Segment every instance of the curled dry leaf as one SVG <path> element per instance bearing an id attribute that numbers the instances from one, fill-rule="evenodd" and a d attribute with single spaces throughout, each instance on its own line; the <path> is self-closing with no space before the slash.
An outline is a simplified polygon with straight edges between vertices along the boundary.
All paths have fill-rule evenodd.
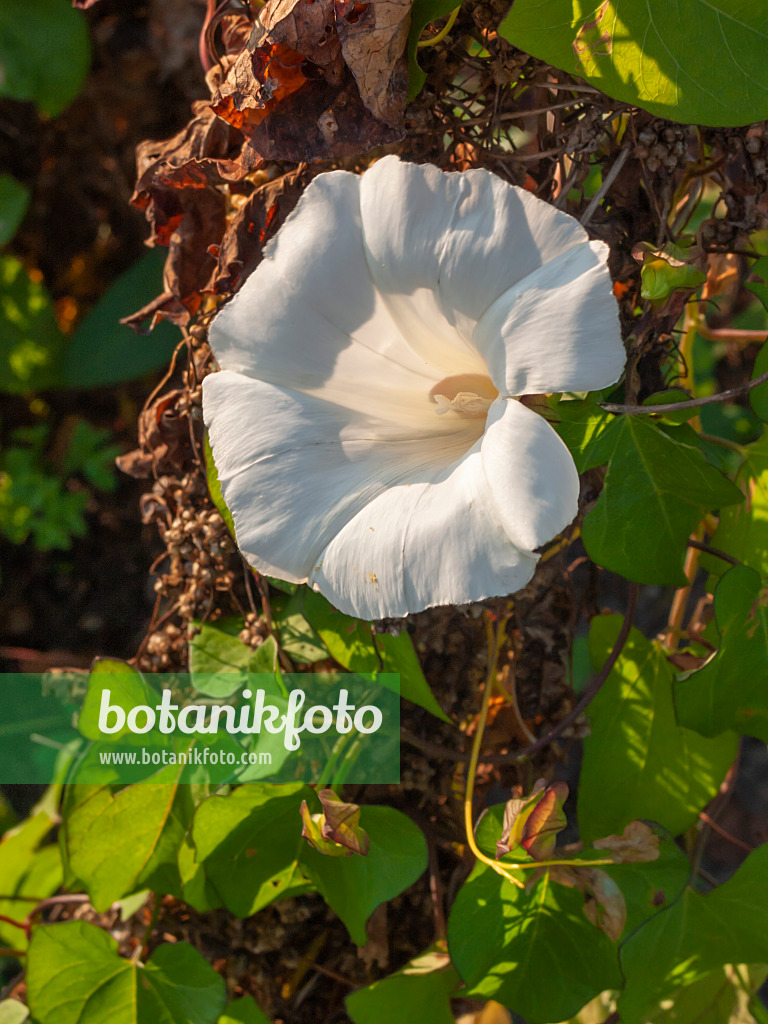
<path id="1" fill-rule="evenodd" d="M 343 76 L 343 61 L 341 57 L 341 44 L 335 26 L 334 0 L 277 0 L 265 7 L 260 19 L 265 38 L 301 54 L 324 72 L 326 80 L 332 84 L 340 84 Z"/>
<path id="2" fill-rule="evenodd" d="M 631 863 L 653 861 L 659 857 L 659 846 L 660 838 L 651 827 L 641 821 L 633 821 L 628 824 L 621 836 L 613 835 L 594 841 L 593 845 L 595 849 L 608 851 L 614 860 L 618 863 Z"/>
<path id="3" fill-rule="evenodd" d="M 512 799 L 506 804 L 501 837 L 497 843 L 497 860 L 516 846 L 522 847 L 529 855 L 538 860 L 548 859 L 554 850 L 557 835 L 566 825 L 563 805 L 568 795 L 568 786 L 560 781 L 548 787 L 542 779 L 536 782 L 530 797 Z"/>
<path id="4" fill-rule="evenodd" d="M 247 44 L 214 93 L 212 105 L 217 114 L 246 135 L 248 149 L 268 160 L 314 161 L 359 154 L 375 146 L 403 138 L 403 132 L 392 125 L 402 119 L 406 101 L 407 79 L 403 54 L 409 25 L 411 0 L 384 3 L 374 0 L 367 5 L 335 0 L 270 0 L 262 11 Z"/>
<path id="5" fill-rule="evenodd" d="M 606 872 L 598 868 L 559 865 L 549 869 L 552 880 L 569 887 L 577 887 L 585 896 L 584 913 L 589 920 L 608 935 L 613 941 L 617 941 L 623 932 L 626 922 L 626 904 L 620 888 Z"/>
<path id="6" fill-rule="evenodd" d="M 321 814 L 311 814 L 307 802 L 302 800 L 300 811 L 303 824 L 301 834 L 317 851 L 327 856 L 339 857 L 344 856 L 352 856 L 351 851 L 336 843 L 323 837 L 322 832 L 322 826 L 325 816 Z"/>
<path id="7" fill-rule="evenodd" d="M 229 225 L 217 251 L 217 265 L 206 289 L 218 294 L 235 291 L 260 259 L 267 237 L 275 233 L 295 206 L 310 177 L 304 165 L 257 188 L 241 206 Z"/>
<path id="8" fill-rule="evenodd" d="M 302 804 L 300 810 L 303 823 L 302 834 L 319 852 L 333 856 L 346 856 L 354 854 L 367 855 L 370 847 L 369 835 L 359 826 L 360 808 L 357 804 L 342 802 L 331 789 L 324 789 L 317 792 L 323 808 L 322 814 L 310 814 L 306 800 Z"/>
<path id="9" fill-rule="evenodd" d="M 393 124 L 399 124 L 405 112 L 408 84 L 408 67 L 405 51 L 411 19 L 412 0 L 371 0 L 367 3 L 359 3 L 354 0 L 336 0 L 337 29 L 343 56 L 357 83 L 363 103 L 377 119 Z"/>
<path id="10" fill-rule="evenodd" d="M 360 809 L 358 804 L 342 802 L 332 789 L 322 789 L 318 794 L 324 813 L 324 822 L 321 828 L 323 838 L 340 844 L 352 852 L 365 855 L 369 852 L 370 842 L 368 835 L 359 825 Z"/>

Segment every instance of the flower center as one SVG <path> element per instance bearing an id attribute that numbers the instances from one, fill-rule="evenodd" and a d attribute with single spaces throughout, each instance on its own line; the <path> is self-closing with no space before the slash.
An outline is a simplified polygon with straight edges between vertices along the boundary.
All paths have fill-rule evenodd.
<path id="1" fill-rule="evenodd" d="M 459 374 L 444 378 L 431 389 L 430 398 L 436 404 L 435 413 L 441 415 L 452 412 L 467 418 L 485 418 L 490 405 L 498 396 L 498 392 L 489 378 L 482 374 Z"/>

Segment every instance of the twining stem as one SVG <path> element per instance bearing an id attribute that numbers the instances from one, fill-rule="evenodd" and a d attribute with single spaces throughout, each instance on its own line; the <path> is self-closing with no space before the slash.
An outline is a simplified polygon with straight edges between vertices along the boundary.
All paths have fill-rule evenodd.
<path id="1" fill-rule="evenodd" d="M 481 708 L 473 742 L 468 770 L 464 804 L 465 830 L 468 844 L 475 857 L 518 888 L 524 888 L 523 883 L 510 874 L 497 862 L 483 853 L 477 845 L 474 835 L 473 810 L 473 795 L 479 756 L 488 714 L 490 699 L 495 687 L 498 657 L 504 641 L 506 626 L 506 618 L 500 617 L 497 631 L 494 630 L 491 614 L 486 612 L 486 627 L 488 638 L 488 668 Z"/>
<path id="2" fill-rule="evenodd" d="M 446 37 L 452 28 L 459 13 L 461 5 L 458 5 L 451 13 L 444 27 L 433 37 L 424 40 L 420 40 L 417 44 L 417 48 L 424 48 L 436 45 Z"/>
<path id="3" fill-rule="evenodd" d="M 483 735 L 487 721 L 490 699 L 495 688 L 498 658 L 505 637 L 506 621 L 505 617 L 500 617 L 498 629 L 494 631 L 493 622 L 490 613 L 486 613 L 486 626 L 488 638 L 488 670 L 480 713 L 474 738 L 468 771 L 464 805 L 465 830 L 469 847 L 478 860 L 492 869 L 510 883 L 519 888 L 524 888 L 523 882 L 511 875 L 508 870 L 526 870 L 559 866 L 577 866 L 581 867 L 611 865 L 616 862 L 610 858 L 592 860 L 570 859 L 556 859 L 502 864 L 483 853 L 479 848 L 474 837 L 473 816 L 473 798 L 476 775 Z"/>

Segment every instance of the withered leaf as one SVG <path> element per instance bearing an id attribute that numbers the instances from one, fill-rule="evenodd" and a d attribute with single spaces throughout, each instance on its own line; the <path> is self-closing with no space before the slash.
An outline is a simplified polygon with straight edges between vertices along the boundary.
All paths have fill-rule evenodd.
<path id="1" fill-rule="evenodd" d="M 340 844 L 352 852 L 365 856 L 369 853 L 370 839 L 359 823 L 360 813 L 359 805 L 341 801 L 332 789 L 322 789 L 318 794 L 324 813 L 324 820 L 321 826 L 322 837 Z"/>
<path id="2" fill-rule="evenodd" d="M 212 109 L 221 118 L 234 127 L 242 130 L 246 133 L 260 124 L 277 106 L 280 102 L 304 85 L 306 79 L 301 69 L 305 59 L 301 54 L 280 43 L 269 44 L 262 46 L 254 45 L 253 34 L 246 47 L 229 70 L 223 82 L 212 98 Z"/>
<path id="3" fill-rule="evenodd" d="M 336 0 L 336 22 L 343 57 L 355 78 L 364 104 L 377 119 L 396 125 L 401 122 L 407 101 L 408 67 L 405 52 L 410 23 L 413 0 L 370 0 L 366 3 L 358 3 L 353 0 Z"/>
<path id="4" fill-rule="evenodd" d="M 658 859 L 660 838 L 651 827 L 641 821 L 633 821 L 626 826 L 621 836 L 613 835 L 594 841 L 593 845 L 595 849 L 608 851 L 617 863 L 631 863 L 653 861 Z"/>
<path id="5" fill-rule="evenodd" d="M 497 860 L 516 846 L 521 846 L 529 855 L 538 860 L 548 859 L 554 851 L 557 833 L 565 827 L 566 823 L 563 806 L 568 794 L 568 787 L 562 781 L 546 787 L 544 780 L 538 780 L 529 798 L 510 800 L 506 805 L 501 836 L 497 844 Z"/>
<path id="6" fill-rule="evenodd" d="M 338 4 L 331 0 L 271 0 L 263 9 L 246 47 L 229 70 L 211 99 L 214 111 L 247 137 L 241 160 L 247 163 L 257 159 L 305 162 L 357 155 L 371 148 L 403 138 L 405 132 L 381 121 L 363 102 L 358 86 L 342 61 Z M 364 24 L 373 32 L 373 14 Z M 345 20 L 345 32 L 351 27 Z"/>
<path id="7" fill-rule="evenodd" d="M 341 45 L 336 30 L 334 0 L 276 0 L 265 7 L 259 19 L 264 33 L 264 40 L 286 46 L 302 55 L 324 71 L 326 80 L 332 84 L 340 84 L 343 73 L 343 61 L 341 57 Z"/>
<path id="8" fill-rule="evenodd" d="M 235 291 L 261 258 L 265 243 L 278 229 L 295 206 L 310 177 L 305 166 L 301 166 L 295 170 L 257 188 L 240 208 L 230 224 L 219 247 L 218 264 L 206 289 L 218 294 Z"/>
<path id="9" fill-rule="evenodd" d="M 405 133 L 376 119 L 364 106 L 353 81 L 347 79 L 339 89 L 323 81 L 312 82 L 280 103 L 273 113 L 251 132 L 246 131 L 248 144 L 266 160 L 283 160 L 297 162 L 307 162 L 359 155 L 376 146 L 387 144 L 403 138 Z"/>
<path id="10" fill-rule="evenodd" d="M 324 814 L 311 814 L 306 801 L 301 801 L 300 814 L 303 822 L 301 835 L 319 852 L 328 856 L 351 856 L 352 852 L 344 847 L 323 837 L 321 827 L 324 820 Z"/>
<path id="11" fill-rule="evenodd" d="M 588 920 L 606 933 L 611 940 L 617 941 L 623 932 L 626 922 L 626 904 L 620 888 L 606 872 L 598 868 L 559 865 L 549 869 L 552 880 L 569 887 L 577 887 L 585 896 L 584 913 Z"/>
<path id="12" fill-rule="evenodd" d="M 193 316 L 197 312 L 201 303 L 201 294 L 216 267 L 216 260 L 209 250 L 218 245 L 226 229 L 226 201 L 221 193 L 211 188 L 198 191 L 181 193 L 183 216 L 170 238 L 169 253 L 164 270 L 164 287 L 174 295 Z"/>
<path id="13" fill-rule="evenodd" d="M 556 835 L 566 826 L 567 822 L 563 809 L 563 805 L 568 795 L 568 785 L 563 782 L 558 782 L 546 788 L 528 816 L 525 822 L 521 839 L 521 845 L 534 859 L 541 860 L 549 859 L 554 851 L 556 843 Z"/>
<path id="14" fill-rule="evenodd" d="M 243 143 L 242 135 L 216 116 L 207 102 L 195 102 L 192 107 L 193 116 L 185 128 L 170 139 L 161 141 L 147 140 L 138 145 L 136 154 L 138 180 L 131 201 L 134 206 L 146 211 L 154 232 L 153 240 L 166 245 L 170 234 L 166 227 L 169 217 L 178 212 L 178 206 L 174 204 L 173 192 L 183 189 L 200 189 L 230 181 L 242 180 L 252 168 L 243 166 L 239 159 L 232 159 L 233 152 L 236 157 Z M 157 205 L 157 210 L 147 210 L 153 202 Z M 163 196 L 170 191 L 171 197 Z"/>

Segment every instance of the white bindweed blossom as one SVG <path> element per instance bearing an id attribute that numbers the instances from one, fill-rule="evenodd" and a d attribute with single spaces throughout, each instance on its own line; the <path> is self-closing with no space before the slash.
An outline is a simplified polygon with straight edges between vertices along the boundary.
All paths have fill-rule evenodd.
<path id="1" fill-rule="evenodd" d="M 342 611 L 367 619 L 400 616 L 436 605 L 465 603 L 514 592 L 529 582 L 537 561 L 536 549 L 562 531 L 577 513 L 579 479 L 570 453 L 547 421 L 518 400 L 521 395 L 603 388 L 619 379 L 625 359 L 603 242 L 591 241 L 577 220 L 482 169 L 452 174 L 385 156 L 361 176 L 338 170 L 316 176 L 240 292 L 215 318 L 208 336 L 221 369 L 203 382 L 203 412 L 225 501 L 232 513 L 239 548 L 257 570 L 284 580 L 310 583 Z"/>

